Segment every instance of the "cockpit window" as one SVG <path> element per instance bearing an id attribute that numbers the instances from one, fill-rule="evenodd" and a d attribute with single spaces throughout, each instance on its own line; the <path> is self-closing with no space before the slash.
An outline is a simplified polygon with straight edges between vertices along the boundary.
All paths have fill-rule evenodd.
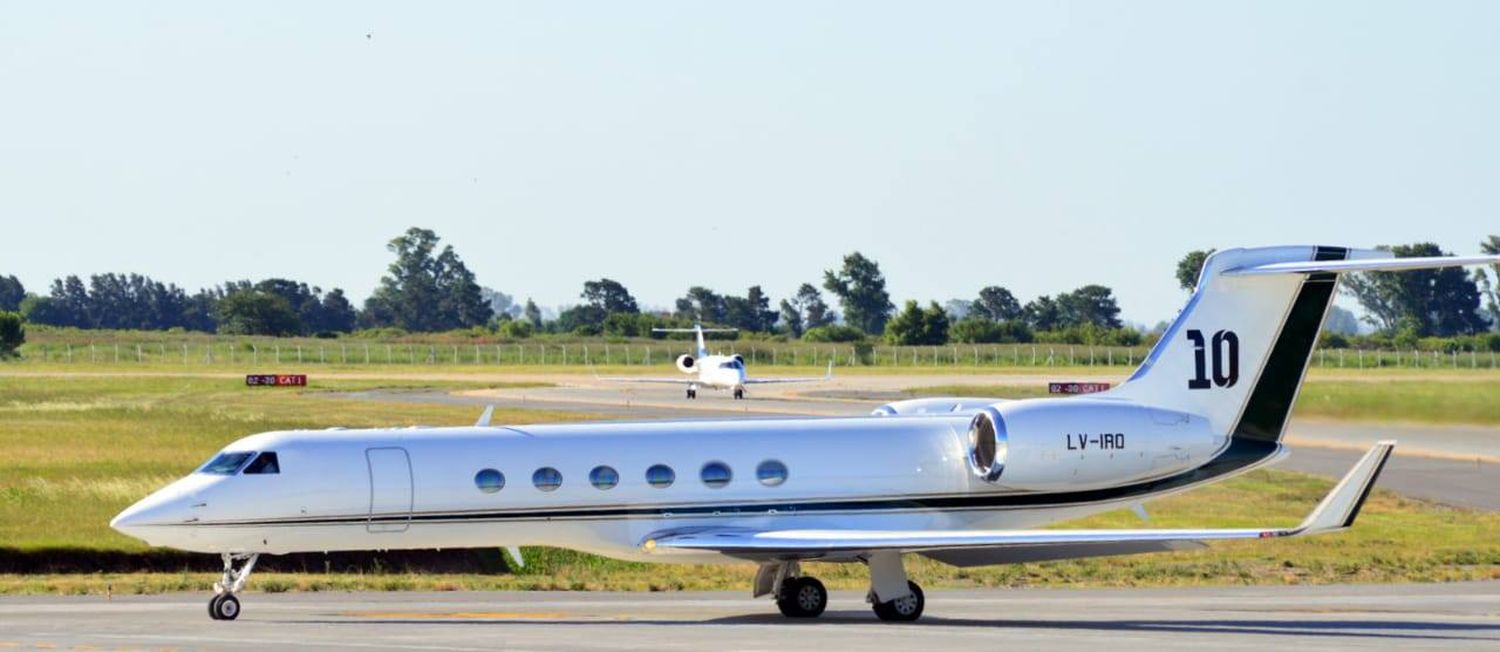
<path id="1" fill-rule="evenodd" d="M 255 452 L 226 452 L 220 454 L 200 469 L 202 473 L 218 475 L 233 475 L 240 469 L 243 464 L 253 456 Z"/>
<path id="2" fill-rule="evenodd" d="M 266 451 L 260 453 L 258 457 L 247 466 L 243 472 L 245 474 L 279 474 L 279 464 L 276 452 Z"/>

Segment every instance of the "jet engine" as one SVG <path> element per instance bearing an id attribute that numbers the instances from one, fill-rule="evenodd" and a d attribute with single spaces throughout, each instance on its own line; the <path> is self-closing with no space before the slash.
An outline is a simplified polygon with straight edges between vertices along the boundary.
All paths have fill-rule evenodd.
<path id="1" fill-rule="evenodd" d="M 676 364 L 678 369 L 685 373 L 693 373 L 696 369 L 696 359 L 691 355 L 685 354 L 680 356 L 676 360 Z"/>
<path id="2" fill-rule="evenodd" d="M 978 480 L 997 489 L 1028 491 L 1057 491 L 1112 487 L 1150 480 L 1190 470 L 1207 462 L 1222 450 L 1228 439 L 1212 432 L 1207 419 L 1197 415 L 1108 401 L 1073 399 L 1065 401 L 1012 401 L 978 409 L 970 420 L 964 440 L 970 470 Z"/>
<path id="3" fill-rule="evenodd" d="M 730 356 L 731 360 L 738 362 L 740 366 L 744 366 L 744 357 L 738 354 L 734 354 Z"/>

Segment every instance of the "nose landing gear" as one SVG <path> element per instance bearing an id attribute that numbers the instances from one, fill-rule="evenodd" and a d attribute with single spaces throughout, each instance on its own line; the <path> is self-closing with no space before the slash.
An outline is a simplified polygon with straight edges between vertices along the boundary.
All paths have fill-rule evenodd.
<path id="1" fill-rule="evenodd" d="M 231 554 L 227 553 L 222 555 L 224 568 L 220 581 L 214 584 L 215 594 L 208 604 L 209 615 L 215 620 L 235 620 L 241 612 L 240 604 L 235 594 L 243 589 L 259 557 L 259 553 L 245 554 Z"/>

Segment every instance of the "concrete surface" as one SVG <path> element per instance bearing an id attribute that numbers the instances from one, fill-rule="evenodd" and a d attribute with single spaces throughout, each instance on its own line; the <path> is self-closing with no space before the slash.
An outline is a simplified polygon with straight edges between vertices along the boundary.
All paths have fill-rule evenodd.
<path id="1" fill-rule="evenodd" d="M 1248 649 L 1500 649 L 1500 582 L 1440 585 L 1149 589 L 1007 589 L 931 592 L 924 620 L 909 625 L 878 622 L 857 593 L 837 592 L 822 619 L 791 622 L 776 613 L 773 603 L 738 593 L 498 593 L 245 594 L 240 621 L 212 622 L 206 614 L 206 595 L 186 594 L 106 599 L 99 597 L 0 597 L 0 648 L 87 649 L 198 649 L 635 650 L 832 650 L 1107 649 L 1111 650 Z"/>

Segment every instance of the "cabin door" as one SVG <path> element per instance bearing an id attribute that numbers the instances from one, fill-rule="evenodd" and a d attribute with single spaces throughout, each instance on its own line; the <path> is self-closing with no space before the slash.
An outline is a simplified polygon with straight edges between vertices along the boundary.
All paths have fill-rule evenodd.
<path id="1" fill-rule="evenodd" d="M 373 533 L 403 532 L 409 527 L 413 502 L 413 480 L 410 459 L 405 449 L 396 447 L 366 449 L 370 483 L 370 507 L 367 530 Z"/>

